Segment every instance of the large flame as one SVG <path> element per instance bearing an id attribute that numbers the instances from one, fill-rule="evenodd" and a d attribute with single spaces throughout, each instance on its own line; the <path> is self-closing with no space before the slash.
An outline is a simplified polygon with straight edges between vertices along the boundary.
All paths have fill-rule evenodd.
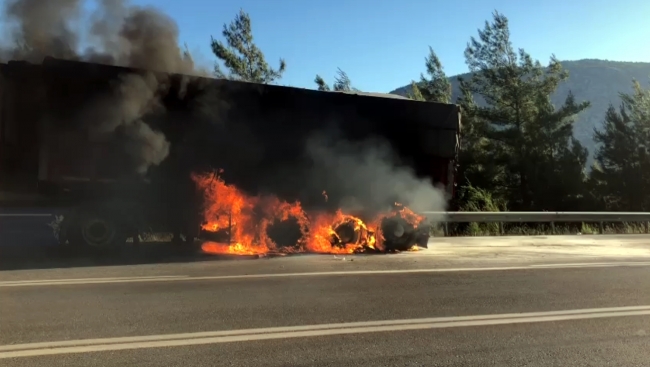
<path id="1" fill-rule="evenodd" d="M 382 219 L 397 215 L 416 226 L 424 219 L 404 206 L 398 206 L 396 210 L 382 214 L 367 224 L 359 218 L 339 210 L 334 213 L 306 213 L 299 202 L 290 203 L 271 196 L 253 196 L 247 195 L 236 187 L 226 183 L 221 176 L 221 170 L 211 174 L 195 174 L 192 178 L 204 196 L 203 225 L 203 232 L 208 234 L 209 240 L 202 245 L 202 250 L 209 254 L 256 255 L 277 252 L 301 252 L 346 254 L 384 250 L 377 238 L 383 239 L 379 233 Z M 323 191 L 324 200 L 328 199 L 327 193 Z M 280 237 L 284 243 L 278 243 Z M 281 229 L 274 232 L 274 227 Z M 271 235 L 277 233 L 286 235 Z"/>
<path id="2" fill-rule="evenodd" d="M 344 254 L 359 252 L 375 249 L 376 238 L 373 231 L 368 230 L 367 226 L 361 219 L 348 214 L 344 214 L 340 209 L 335 214 L 321 213 L 312 216 L 310 223 L 307 241 L 306 242 L 306 250 L 310 252 Z M 341 231 L 336 230 L 342 227 L 347 227 L 357 234 L 356 238 L 343 238 Z"/>

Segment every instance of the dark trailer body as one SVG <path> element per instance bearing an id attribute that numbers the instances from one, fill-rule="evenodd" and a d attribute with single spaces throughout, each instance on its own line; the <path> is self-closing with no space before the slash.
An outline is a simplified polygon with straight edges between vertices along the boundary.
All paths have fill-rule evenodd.
<path id="1" fill-rule="evenodd" d="M 119 226 L 118 242 L 153 222 L 163 230 L 192 234 L 199 224 L 196 194 L 189 176 L 193 172 L 213 168 L 223 168 L 225 180 L 252 194 L 272 193 L 288 200 L 300 200 L 307 209 L 323 206 L 322 190 L 329 190 L 330 202 L 336 203 L 337 189 L 312 185 L 314 167 L 306 152 L 306 142 L 316 136 L 331 136 L 335 130 L 338 138 L 350 142 L 367 142 L 379 138 L 389 143 L 400 163 L 411 168 L 417 176 L 428 179 L 452 196 L 459 144 L 460 110 L 458 106 L 414 101 L 397 96 L 356 93 L 322 92 L 304 89 L 154 72 L 90 63 L 46 58 L 42 64 L 19 62 L 0 63 L 0 163 L 0 191 L 3 201 L 27 205 L 40 205 L 44 203 L 69 209 L 67 218 L 81 222 L 70 226 L 76 231 L 98 217 L 104 225 Z M 143 120 L 155 129 L 163 132 L 170 144 L 169 156 L 158 166 L 152 166 L 145 179 L 136 174 L 126 144 L 115 133 L 103 136 L 88 133 L 92 117 L 88 110 L 111 93 L 128 74 L 155 78 L 160 86 L 159 97 L 165 110 L 144 116 Z"/>

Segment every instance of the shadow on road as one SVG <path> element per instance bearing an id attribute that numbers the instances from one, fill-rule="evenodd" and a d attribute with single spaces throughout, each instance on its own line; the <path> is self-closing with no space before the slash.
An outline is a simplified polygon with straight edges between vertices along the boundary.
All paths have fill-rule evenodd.
<path id="1" fill-rule="evenodd" d="M 144 242 L 137 245 L 129 243 L 118 251 L 106 251 L 100 252 L 76 249 L 57 245 L 52 230 L 48 225 L 52 220 L 52 216 L 37 216 L 42 213 L 32 208 L 24 213 L 32 213 L 27 216 L 21 216 L 22 212 L 11 211 L 12 215 L 0 216 L 0 270 L 46 269 L 61 268 L 104 266 L 172 263 L 230 259 L 249 259 L 258 257 L 214 256 L 205 255 L 201 252 L 198 243 L 194 246 L 186 244 L 182 245 L 174 245 L 169 242 Z M 0 214 L 8 210 L 4 207 L 0 209 Z M 49 212 L 43 209 L 43 213 Z"/>
<path id="2" fill-rule="evenodd" d="M 126 246 L 118 251 L 102 252 L 81 251 L 70 248 L 58 246 L 0 246 L 0 271 L 9 270 L 43 269 L 62 268 L 130 265 L 174 263 L 223 260 L 243 260 L 258 259 L 258 256 L 207 255 L 202 253 L 199 246 L 183 245 L 174 245 L 168 242 L 160 243 L 151 242 L 137 245 Z"/>
<path id="3" fill-rule="evenodd" d="M 48 224 L 52 218 L 36 216 L 26 217 L 17 216 L 0 216 L 0 271 L 9 270 L 43 269 L 64 268 L 130 265 L 175 263 L 223 260 L 247 260 L 265 258 L 272 258 L 286 255 L 278 253 L 257 256 L 235 255 L 209 255 L 202 252 L 199 243 L 192 244 L 175 245 L 170 242 L 145 242 L 138 244 L 129 243 L 121 249 L 101 252 L 74 248 L 58 245 Z M 300 253 L 285 256 L 297 256 L 320 255 Z M 365 254 L 370 256 L 374 254 Z"/>
<path id="4" fill-rule="evenodd" d="M 132 265 L 186 263 L 208 261 L 234 261 L 264 259 L 270 259 L 280 257 L 332 256 L 345 260 L 354 261 L 354 258 L 370 256 L 390 256 L 390 254 L 368 253 L 349 255 L 344 254 L 338 255 L 323 253 L 272 253 L 257 255 L 216 255 L 203 253 L 198 242 L 194 245 L 175 245 L 169 242 L 149 242 L 137 245 L 128 245 L 118 251 L 103 252 L 91 251 L 79 251 L 72 248 L 53 245 L 47 246 L 0 246 L 0 271 L 13 270 L 45 269 L 86 267 Z"/>

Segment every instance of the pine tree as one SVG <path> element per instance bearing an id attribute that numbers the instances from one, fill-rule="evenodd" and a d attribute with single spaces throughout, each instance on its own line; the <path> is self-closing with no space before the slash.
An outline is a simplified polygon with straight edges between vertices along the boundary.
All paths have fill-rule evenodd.
<path id="1" fill-rule="evenodd" d="M 532 205 L 535 209 L 556 210 L 580 210 L 585 204 L 585 186 L 586 176 L 584 170 L 589 152 L 573 136 L 573 124 L 577 115 L 588 106 L 588 103 L 577 103 L 573 94 L 570 91 L 563 105 L 556 109 L 553 105 L 548 94 L 540 92 L 537 97 L 536 103 L 537 113 L 529 123 L 528 128 L 524 135 L 524 140 L 529 160 L 526 173 L 530 181 L 530 186 Z"/>
<path id="2" fill-rule="evenodd" d="M 590 175 L 595 187 L 594 193 L 608 210 L 646 211 L 650 209 L 650 90 L 644 90 L 638 82 L 634 82 L 632 94 L 621 94 L 622 103 L 618 110 L 614 106 L 610 106 L 605 116 L 603 127 L 594 131 L 594 140 L 599 146 L 595 156 L 595 163 Z"/>
<path id="3" fill-rule="evenodd" d="M 331 90 L 329 86 L 325 81 L 320 75 L 316 75 L 314 82 L 316 83 L 319 91 L 329 91 Z"/>
<path id="4" fill-rule="evenodd" d="M 337 67 L 337 76 L 335 77 L 335 81 L 332 89 L 320 75 L 316 75 L 314 82 L 316 83 L 319 91 L 330 91 L 330 90 L 347 92 L 352 91 L 358 91 L 358 89 L 352 87 L 350 78 L 348 76 L 344 71 Z"/>
<path id="5" fill-rule="evenodd" d="M 228 75 L 223 72 L 219 64 L 215 64 L 215 74 L 217 77 L 233 79 L 265 84 L 271 83 L 281 78 L 286 68 L 286 63 L 282 58 L 277 69 L 270 67 L 266 61 L 263 52 L 255 45 L 251 25 L 251 20 L 248 14 L 241 9 L 233 21 L 229 24 L 224 24 L 222 34 L 225 40 L 225 44 L 219 40 L 211 39 L 211 46 L 214 54 L 223 64 L 228 71 Z"/>
<path id="6" fill-rule="evenodd" d="M 411 85 L 411 90 L 407 95 L 407 97 L 413 100 L 420 101 L 426 101 L 426 100 L 416 82 L 412 80 Z"/>
<path id="7" fill-rule="evenodd" d="M 452 89 L 451 84 L 438 57 L 432 48 L 429 46 L 429 54 L 425 59 L 426 72 L 428 77 L 421 73 L 419 88 L 424 100 L 431 102 L 450 103 L 452 96 Z"/>
<path id="8" fill-rule="evenodd" d="M 492 152 L 487 149 L 490 141 L 485 136 L 486 125 L 485 121 L 476 118 L 478 108 L 473 95 L 466 80 L 459 78 L 460 91 L 461 93 L 456 102 L 461 107 L 462 113 L 462 126 L 460 134 L 460 143 L 459 164 L 458 181 L 461 187 L 468 186 L 472 186 L 488 190 L 498 192 L 498 187 L 494 187 L 495 179 L 499 174 L 500 168 L 496 165 L 492 159 Z"/>
<path id="9" fill-rule="evenodd" d="M 562 191 L 554 192 L 552 196 L 541 198 L 533 193 L 539 188 L 538 181 L 542 176 L 547 182 L 557 182 L 560 178 L 554 165 L 560 154 L 566 155 L 575 154 L 579 156 L 562 157 L 563 161 L 573 162 L 572 170 L 582 171 L 582 156 L 584 149 L 572 137 L 572 125 L 574 116 L 589 106 L 588 102 L 576 103 L 571 94 L 563 106 L 556 110 L 550 102 L 549 97 L 568 76 L 554 55 L 546 68 L 522 49 L 515 51 L 511 43 L 507 17 L 495 11 L 492 22 L 487 22 L 482 30 L 478 30 L 478 38 L 472 37 L 465 51 L 466 62 L 473 76 L 464 84 L 465 93 L 478 96 L 485 104 L 474 108 L 472 112 L 473 123 L 481 128 L 482 139 L 481 146 L 487 153 L 491 164 L 492 184 L 507 200 L 513 210 L 550 209 L 558 203 L 552 199 L 566 194 Z"/>

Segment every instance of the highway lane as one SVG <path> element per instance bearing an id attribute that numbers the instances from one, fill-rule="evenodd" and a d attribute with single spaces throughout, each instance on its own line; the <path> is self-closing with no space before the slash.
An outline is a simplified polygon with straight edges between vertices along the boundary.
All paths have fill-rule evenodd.
<path id="1" fill-rule="evenodd" d="M 260 340 L 260 331 L 244 340 L 195 345 L 197 336 L 186 337 L 180 346 L 151 348 L 141 339 L 137 348 L 102 352 L 95 345 L 85 352 L 43 356 L 43 349 L 36 348 L 35 356 L 3 359 L 2 366 L 56 366 L 179 365 L 209 366 L 220 365 L 247 366 L 433 366 L 492 365 L 496 366 L 599 365 L 644 365 L 650 358 L 650 312 L 647 307 L 644 314 L 594 318 L 592 308 L 650 306 L 650 266 L 620 267 L 551 268 L 388 274 L 298 276 L 111 283 L 25 286 L 0 287 L 0 359 L 4 354 L 2 345 L 98 338 L 130 337 L 237 330 L 372 321 L 450 317 L 445 327 L 426 330 L 409 330 L 334 332 L 329 336 L 297 336 L 295 330 L 278 334 L 269 340 Z M 567 311 L 587 318 L 549 321 L 520 323 L 511 315 L 502 324 L 488 325 L 481 320 L 494 315 Z M 482 315 L 477 325 L 459 323 L 457 317 Z M 284 272 L 297 271 L 285 262 Z M 115 341 L 101 341 L 99 345 L 117 345 Z"/>
<path id="2" fill-rule="evenodd" d="M 516 366 L 538 367 L 559 366 L 591 367 L 608 366 L 648 366 L 650 339 L 646 334 L 650 326 L 647 316 L 631 318 L 606 319 L 552 323 L 470 327 L 445 329 L 430 331 L 405 331 L 375 334 L 363 334 L 219 344 L 193 346 L 45 356 L 2 360 L 3 366 L 14 367 L 124 366 L 153 367 L 163 366 L 196 367 L 231 366 L 254 367 L 348 367 L 441 366 L 450 367 L 483 366 L 503 367 Z"/>

